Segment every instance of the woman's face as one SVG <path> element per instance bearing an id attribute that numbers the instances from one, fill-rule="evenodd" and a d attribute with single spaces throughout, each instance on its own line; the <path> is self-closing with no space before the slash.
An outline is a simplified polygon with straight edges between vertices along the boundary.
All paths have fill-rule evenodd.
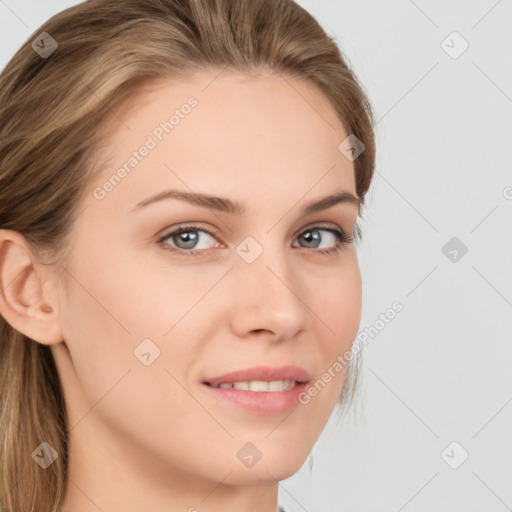
<path id="1" fill-rule="evenodd" d="M 301 467 L 333 410 L 345 380 L 346 366 L 304 405 L 297 396 L 320 378 L 350 347 L 360 325 L 361 283 L 354 243 L 337 243 L 336 231 L 353 234 L 358 214 L 358 202 L 334 201 L 306 211 L 306 205 L 343 192 L 356 196 L 353 164 L 337 147 L 348 136 L 326 97 L 311 84 L 273 74 L 250 76 L 219 71 L 159 84 L 132 102 L 132 109 L 115 114 L 122 120 L 106 142 L 112 157 L 86 195 L 84 207 L 74 227 L 71 256 L 65 266 L 70 296 L 60 295 L 59 317 L 64 343 L 52 346 L 64 387 L 71 428 L 71 446 L 77 461 L 92 457 L 125 463 L 146 475 L 204 478 L 227 483 L 262 482 L 287 478 Z M 310 382 L 285 391 L 277 391 L 294 380 Z M 275 381 L 269 384 L 241 384 L 228 390 L 232 382 Z M 170 193 L 167 198 L 149 202 L 154 195 Z"/>

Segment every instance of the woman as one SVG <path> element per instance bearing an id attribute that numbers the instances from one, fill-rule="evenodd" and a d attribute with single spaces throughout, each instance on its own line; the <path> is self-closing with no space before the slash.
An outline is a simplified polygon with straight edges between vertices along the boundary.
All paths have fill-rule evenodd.
<path id="1" fill-rule="evenodd" d="M 360 236 L 357 223 L 374 170 L 375 153 L 371 105 L 334 42 L 306 11 L 290 0 L 90 0 L 53 16 L 22 46 L 0 75 L 0 305 L 2 338 L 0 348 L 2 508 L 7 511 L 103 512 L 161 511 L 277 511 L 278 483 L 300 469 L 337 403 L 347 407 L 353 395 L 358 367 L 348 355 L 358 330 L 361 311 L 361 279 L 354 245 Z"/>

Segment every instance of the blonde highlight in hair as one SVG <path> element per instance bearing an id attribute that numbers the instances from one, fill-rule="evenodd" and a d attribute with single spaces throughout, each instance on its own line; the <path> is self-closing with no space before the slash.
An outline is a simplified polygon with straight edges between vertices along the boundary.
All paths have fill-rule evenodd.
<path id="1" fill-rule="evenodd" d="M 366 147 L 354 162 L 356 193 L 363 202 L 374 172 L 375 154 L 372 108 L 362 87 L 335 43 L 308 12 L 290 0 L 90 0 L 58 13 L 42 25 L 21 47 L 0 74 L 0 228 L 22 233 L 38 260 L 44 251 L 54 261 L 40 260 L 43 264 L 61 265 L 69 255 L 72 227 L 80 212 L 81 200 L 88 192 L 98 170 L 100 149 L 113 122 L 122 122 L 119 114 L 128 102 L 146 87 L 161 80 L 174 79 L 207 69 L 222 71 L 228 68 L 250 74 L 266 69 L 313 83 L 324 93 L 338 114 L 347 134 L 354 134 Z M 62 387 L 50 348 L 19 333 L 0 316 L 0 510 L 7 512 L 60 512 L 67 485 L 68 455 L 68 426 Z M 31 46 L 34 37 L 46 31 L 59 45 L 48 58 L 42 58 Z M 58 459 L 45 469 L 34 462 L 33 452 L 45 441 L 57 451 Z M 353 398 L 356 374 L 350 370 L 339 402 L 345 405 Z"/>

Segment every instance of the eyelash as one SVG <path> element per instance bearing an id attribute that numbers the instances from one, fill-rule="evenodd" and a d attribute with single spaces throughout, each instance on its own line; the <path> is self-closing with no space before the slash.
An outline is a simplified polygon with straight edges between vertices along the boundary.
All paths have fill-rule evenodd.
<path id="1" fill-rule="evenodd" d="M 163 241 L 173 236 L 192 231 L 202 231 L 216 239 L 216 235 L 206 229 L 193 225 L 183 225 L 177 229 L 166 234 L 158 240 L 158 243 L 163 246 L 163 249 L 181 256 L 199 256 L 209 249 L 202 249 L 198 250 L 190 249 L 188 250 L 176 248 L 172 248 L 166 243 Z M 326 256 L 337 253 L 346 245 L 350 244 L 354 241 L 354 237 L 352 233 L 348 234 L 343 230 L 316 225 L 308 228 L 299 233 L 298 237 L 310 231 L 328 231 L 335 235 L 336 239 L 336 243 L 335 246 L 329 249 L 311 250 Z"/>

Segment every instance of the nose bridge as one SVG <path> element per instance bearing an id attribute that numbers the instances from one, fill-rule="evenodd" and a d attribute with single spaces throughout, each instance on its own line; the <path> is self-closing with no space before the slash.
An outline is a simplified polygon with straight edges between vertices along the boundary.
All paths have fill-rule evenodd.
<path id="1" fill-rule="evenodd" d="M 275 241 L 276 237 L 266 236 L 262 244 L 252 237 L 247 237 L 236 248 L 237 256 L 232 277 L 236 283 L 237 291 L 234 298 L 232 321 L 234 329 L 242 336 L 250 330 L 264 330 L 271 331 L 279 337 L 286 338 L 291 337 L 306 326 L 308 321 L 308 311 L 300 297 L 301 284 L 291 265 L 290 257 L 284 250 L 283 245 Z"/>

